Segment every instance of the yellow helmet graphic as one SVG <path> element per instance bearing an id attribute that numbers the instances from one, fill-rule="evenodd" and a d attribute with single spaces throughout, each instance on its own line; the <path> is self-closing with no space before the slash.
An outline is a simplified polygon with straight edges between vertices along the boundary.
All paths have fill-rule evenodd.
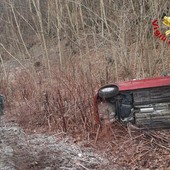
<path id="1" fill-rule="evenodd" d="M 170 27 L 170 17 L 164 16 L 163 20 L 163 24 L 168 27 Z M 165 33 L 166 36 L 170 34 L 170 30 L 167 30 Z"/>

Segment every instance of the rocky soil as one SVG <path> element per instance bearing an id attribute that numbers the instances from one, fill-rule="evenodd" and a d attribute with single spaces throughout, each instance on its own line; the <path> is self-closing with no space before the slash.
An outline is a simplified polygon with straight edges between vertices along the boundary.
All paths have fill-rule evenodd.
<path id="1" fill-rule="evenodd" d="M 44 134 L 26 134 L 23 129 L 19 127 L 17 123 L 7 122 L 4 118 L 1 120 L 0 133 L 0 170 L 25 170 L 29 169 L 36 170 L 78 170 L 105 169 L 108 163 L 109 163 L 102 153 L 99 153 L 99 151 L 89 148 L 82 147 L 81 144 L 75 144 L 71 138 L 67 137 L 63 137 L 59 134 L 54 134 L 50 135 Z"/>

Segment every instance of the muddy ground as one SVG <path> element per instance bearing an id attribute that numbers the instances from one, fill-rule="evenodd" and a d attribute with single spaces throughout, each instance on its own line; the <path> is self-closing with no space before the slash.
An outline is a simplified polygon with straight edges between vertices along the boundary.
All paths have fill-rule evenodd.
<path id="1" fill-rule="evenodd" d="M 1 121 L 0 134 L 0 170 L 25 170 L 29 169 L 36 170 L 77 170 L 106 169 L 111 169 L 108 167 L 109 161 L 105 158 L 104 154 L 99 152 L 99 151 L 92 148 L 86 148 L 81 146 L 81 143 L 77 144 L 71 137 L 64 137 L 60 134 L 54 134 L 50 135 L 44 134 L 26 134 L 22 128 L 18 126 L 18 124 L 8 121 L 3 117 Z"/>

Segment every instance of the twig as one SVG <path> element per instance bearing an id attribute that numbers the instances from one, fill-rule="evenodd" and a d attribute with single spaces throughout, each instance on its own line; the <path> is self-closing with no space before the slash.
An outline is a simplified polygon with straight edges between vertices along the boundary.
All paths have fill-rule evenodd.
<path id="1" fill-rule="evenodd" d="M 158 146 L 167 150 L 170 151 L 170 148 L 160 144 L 153 140 L 153 144 L 154 143 Z"/>
<path id="2" fill-rule="evenodd" d="M 96 135 L 95 140 L 95 144 L 96 144 L 98 137 L 100 128 L 100 124 L 99 124 Z"/>
<path id="3" fill-rule="evenodd" d="M 90 170 L 87 168 L 83 165 L 79 163 L 77 164 L 87 170 Z"/>
<path id="4" fill-rule="evenodd" d="M 146 155 L 149 151 L 146 151 L 146 152 L 140 155 L 136 158 L 130 162 L 130 165 L 137 161 L 138 160 L 142 159 L 140 158 Z"/>

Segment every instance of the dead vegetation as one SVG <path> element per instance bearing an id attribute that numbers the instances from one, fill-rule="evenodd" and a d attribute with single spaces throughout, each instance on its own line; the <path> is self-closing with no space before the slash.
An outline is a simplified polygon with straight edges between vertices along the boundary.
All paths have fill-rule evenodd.
<path id="1" fill-rule="evenodd" d="M 169 159 L 170 149 L 170 139 L 168 130 L 152 130 L 154 131 L 148 130 L 140 130 L 133 127 L 130 127 L 126 129 L 125 127 L 121 125 L 116 123 L 110 127 L 108 127 L 101 132 L 99 136 L 99 140 L 96 145 L 102 150 L 106 150 L 108 158 L 113 165 L 117 164 L 128 169 L 168 169 L 170 165 Z M 102 141 L 102 146 L 101 144 Z"/>
<path id="2" fill-rule="evenodd" d="M 108 128 L 104 131 L 98 133 L 98 128 L 94 121 L 93 114 L 93 97 L 98 87 L 105 84 L 120 80 L 158 76 L 162 71 L 169 70 L 169 45 L 160 41 L 153 36 L 153 29 L 151 24 L 154 19 L 161 19 L 162 13 L 170 15 L 168 10 L 169 0 L 164 0 L 155 2 L 142 0 L 138 2 L 134 0 L 129 1 L 95 0 L 77 1 L 67 0 L 46 1 L 34 0 L 1 0 L 0 5 L 2 11 L 0 32 L 1 40 L 0 44 L 1 72 L 2 77 L 0 87 L 0 92 L 6 96 L 6 108 L 8 112 L 8 116 L 15 121 L 19 122 L 28 132 L 56 132 L 60 131 L 64 134 L 73 134 L 75 141 L 86 140 L 88 145 L 103 150 L 110 159 L 111 164 L 116 164 L 121 167 L 138 168 L 166 169 L 170 166 L 168 162 L 169 146 L 169 136 L 168 131 L 150 132 L 134 132 L 130 133 L 125 127 L 118 125 Z M 9 66 L 5 64 L 13 60 L 19 64 L 17 72 L 13 68 L 8 70 Z M 15 63 L 11 62 L 10 66 Z"/>

